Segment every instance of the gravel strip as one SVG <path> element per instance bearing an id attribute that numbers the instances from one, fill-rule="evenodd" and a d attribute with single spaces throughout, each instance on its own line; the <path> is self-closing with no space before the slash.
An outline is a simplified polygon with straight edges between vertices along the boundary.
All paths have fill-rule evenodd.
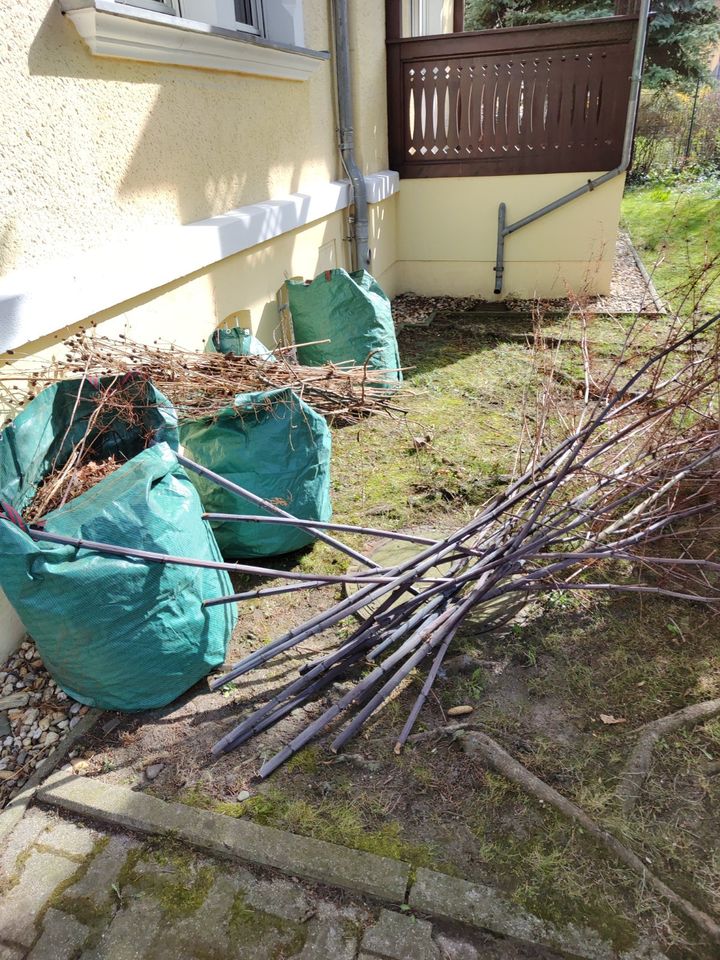
<path id="1" fill-rule="evenodd" d="M 505 300 L 489 301 L 471 297 L 455 297 L 447 296 L 427 297 L 408 292 L 400 294 L 393 299 L 392 306 L 394 320 L 397 325 L 427 325 L 435 312 L 444 311 L 461 313 L 486 312 L 493 308 L 496 313 L 545 311 L 564 312 L 580 305 L 590 314 L 607 314 L 638 313 L 653 315 L 666 312 L 651 280 L 649 285 L 638 264 L 629 235 L 620 232 L 617 240 L 615 261 L 610 294 L 605 297 L 590 298 L 574 302 L 570 300 Z"/>
<path id="2" fill-rule="evenodd" d="M 0 810 L 23 787 L 35 768 L 57 745 L 66 734 L 78 724 L 89 708 L 73 700 L 58 687 L 45 668 L 32 642 L 27 639 L 0 669 Z"/>

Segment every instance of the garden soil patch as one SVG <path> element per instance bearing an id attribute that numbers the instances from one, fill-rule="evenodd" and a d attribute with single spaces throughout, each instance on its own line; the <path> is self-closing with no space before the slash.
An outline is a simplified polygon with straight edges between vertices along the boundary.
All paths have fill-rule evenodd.
<path id="1" fill-rule="evenodd" d="M 263 784 L 253 779 L 262 762 L 347 688 L 339 683 L 322 699 L 220 759 L 211 758 L 210 747 L 257 704 L 289 680 L 303 663 L 350 632 L 348 623 L 212 694 L 204 681 L 167 709 L 131 716 L 112 715 L 84 740 L 75 760 L 87 763 L 83 771 L 172 799 L 383 854 L 497 886 L 529 910 L 554 921 L 587 923 L 625 950 L 641 931 L 662 941 L 672 958 L 710 957 L 691 932 L 627 872 L 571 824 L 528 797 L 463 750 L 462 731 L 451 737 L 441 733 L 454 706 L 472 707 L 460 720 L 484 730 L 539 776 L 613 830 L 652 864 L 655 871 L 711 912 L 720 894 L 720 777 L 705 774 L 710 762 L 720 759 L 720 722 L 714 721 L 660 743 L 653 771 L 632 817 L 625 819 L 614 796 L 618 777 L 641 725 L 693 701 L 720 696 L 720 663 L 716 621 L 704 609 L 674 600 L 553 595 L 501 632 L 481 633 L 476 623 L 466 623 L 415 729 L 419 735 L 399 757 L 391 749 L 425 675 L 418 670 L 341 755 L 328 751 L 329 737 L 306 749 Z M 409 422 L 376 418 L 335 433 L 334 503 L 337 520 L 397 528 L 438 526 L 452 528 L 465 521 L 510 473 L 521 408 L 534 386 L 529 351 L 522 326 L 475 318 L 404 329 L 399 340 L 403 363 L 413 367 L 401 396 L 410 409 Z M 230 664 L 338 599 L 337 590 L 329 587 L 308 594 L 296 593 L 244 603 L 227 659 Z M 321 544 L 285 559 L 300 570 L 343 570 L 346 562 Z M 599 318 L 590 334 L 609 355 L 619 322 Z M 562 367 L 570 372 L 577 361 L 578 339 L 567 336 Z M 238 577 L 235 584 L 244 590 L 252 581 Z M 417 436 L 430 438 L 423 447 L 412 442 Z M 623 721 L 608 726 L 601 714 Z"/>

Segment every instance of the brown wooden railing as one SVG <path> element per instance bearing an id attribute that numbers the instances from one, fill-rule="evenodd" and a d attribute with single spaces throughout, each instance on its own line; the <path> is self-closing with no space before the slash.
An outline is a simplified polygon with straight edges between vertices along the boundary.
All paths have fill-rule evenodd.
<path id="1" fill-rule="evenodd" d="M 637 16 L 625 16 L 599 20 L 402 39 L 388 35 L 388 118 L 391 167 L 407 178 L 610 170 L 620 162 L 630 85 Z M 393 30 L 398 23 L 388 16 L 388 27 Z"/>

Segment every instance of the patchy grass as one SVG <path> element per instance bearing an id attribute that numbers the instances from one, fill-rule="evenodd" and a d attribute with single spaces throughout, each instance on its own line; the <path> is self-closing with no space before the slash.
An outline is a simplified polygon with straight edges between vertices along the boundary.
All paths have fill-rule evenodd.
<path id="1" fill-rule="evenodd" d="M 221 717 L 224 732 L 321 649 L 311 644 L 236 682 L 225 694 L 204 694 L 192 712 L 163 722 L 162 736 L 176 730 L 177 778 L 154 788 L 196 806 L 453 873 L 500 887 L 515 901 L 554 922 L 588 924 L 625 947 L 636 930 L 661 938 L 674 959 L 702 956 L 690 932 L 633 875 L 574 828 L 488 770 L 457 741 L 433 731 L 447 723 L 447 709 L 463 703 L 474 707 L 468 721 L 478 724 L 537 774 L 621 837 L 691 899 L 711 910 L 720 893 L 720 778 L 703 774 L 706 763 L 720 757 L 720 722 L 713 722 L 662 742 L 653 774 L 631 819 L 623 818 L 613 792 L 640 725 L 691 702 L 720 695 L 720 658 L 716 625 L 700 607 L 657 599 L 551 594 L 521 622 L 490 636 L 468 621 L 459 634 L 451 655 L 467 654 L 474 659 L 469 670 L 440 676 L 415 728 L 422 736 L 397 757 L 391 749 L 426 674 L 415 671 L 396 696 L 372 717 L 361 735 L 336 757 L 322 740 L 301 752 L 262 785 L 250 781 L 261 761 L 291 739 L 307 716 L 286 718 L 278 727 L 219 760 L 207 759 Z M 408 422 L 377 418 L 334 432 L 333 501 L 337 519 L 381 527 L 454 527 L 472 516 L 479 503 L 507 482 L 524 413 L 532 420 L 537 382 L 528 341 L 532 332 L 528 321 L 469 317 L 436 319 L 430 327 L 406 328 L 400 336 L 401 356 L 410 369 L 397 402 L 408 409 Z M 244 604 L 231 656 L 244 655 L 338 599 L 338 591 L 325 588 L 309 597 L 299 593 Z M 550 321 L 542 327 L 548 346 L 557 352 L 559 388 L 572 398 L 582 375 L 579 322 Z M 601 366 L 618 354 L 629 320 L 603 317 L 590 321 L 591 353 Z M 346 562 L 320 543 L 305 553 L 276 561 L 310 570 L 345 568 Z M 668 321 L 643 321 L 642 336 L 650 345 Z M 334 644 L 355 625 L 343 624 L 326 641 Z M 600 712 L 625 721 L 612 727 L 601 724 Z M 160 726 L 150 717 L 149 742 L 155 744 Z M 240 804 L 235 797 L 246 787 L 253 796 Z M 368 549 L 368 540 L 347 538 L 358 549 Z M 323 707 L 339 694 L 333 689 Z"/>
<path id="2" fill-rule="evenodd" d="M 693 311 L 701 298 L 703 311 L 709 313 L 720 309 L 720 231 L 716 228 L 720 209 L 720 182 L 711 181 L 692 185 L 642 187 L 628 191 L 623 202 L 623 217 L 634 242 L 655 282 L 659 293 L 684 314 Z M 694 276 L 698 282 L 693 290 L 688 282 Z"/>
<path id="3" fill-rule="evenodd" d="M 363 851 L 406 861 L 415 866 L 439 866 L 441 859 L 430 845 L 410 842 L 403 835 L 403 827 L 398 821 L 387 818 L 382 801 L 368 792 L 356 794 L 352 785 L 347 782 L 335 788 L 328 783 L 327 796 L 319 801 L 292 795 L 290 791 L 272 786 L 244 801 L 235 803 L 218 801 L 196 789 L 183 794 L 180 798 L 184 803 L 233 817 L 250 819 L 262 825 L 275 827 Z M 296 765 L 294 770 L 308 773 L 307 767 Z"/>

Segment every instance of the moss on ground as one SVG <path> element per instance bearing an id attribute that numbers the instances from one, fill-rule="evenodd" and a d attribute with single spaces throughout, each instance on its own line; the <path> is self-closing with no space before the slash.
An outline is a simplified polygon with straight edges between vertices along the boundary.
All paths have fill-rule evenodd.
<path id="1" fill-rule="evenodd" d="M 201 861 L 185 847 L 172 838 L 160 838 L 130 852 L 118 879 L 117 890 L 119 899 L 140 894 L 150 894 L 156 899 L 168 920 L 176 920 L 190 915 L 200 908 L 209 894 L 216 876 L 215 867 Z"/>
<path id="2" fill-rule="evenodd" d="M 264 944 L 269 937 L 279 941 L 268 960 L 282 960 L 286 957 L 294 957 L 303 949 L 307 935 L 307 929 L 304 924 L 279 918 L 249 906 L 243 893 L 238 893 L 231 909 L 229 928 L 230 939 L 251 950 Z"/>
<path id="3" fill-rule="evenodd" d="M 320 802 L 294 796 L 290 793 L 272 786 L 242 802 L 218 801 L 196 787 L 182 794 L 179 799 L 186 804 L 237 818 L 246 818 L 265 826 L 270 826 L 359 850 L 408 862 L 415 866 L 437 867 L 442 864 L 442 859 L 431 845 L 412 842 L 406 838 L 402 824 L 385 816 L 382 806 L 371 793 L 354 794 L 349 784 L 344 796 L 335 794 Z"/>

